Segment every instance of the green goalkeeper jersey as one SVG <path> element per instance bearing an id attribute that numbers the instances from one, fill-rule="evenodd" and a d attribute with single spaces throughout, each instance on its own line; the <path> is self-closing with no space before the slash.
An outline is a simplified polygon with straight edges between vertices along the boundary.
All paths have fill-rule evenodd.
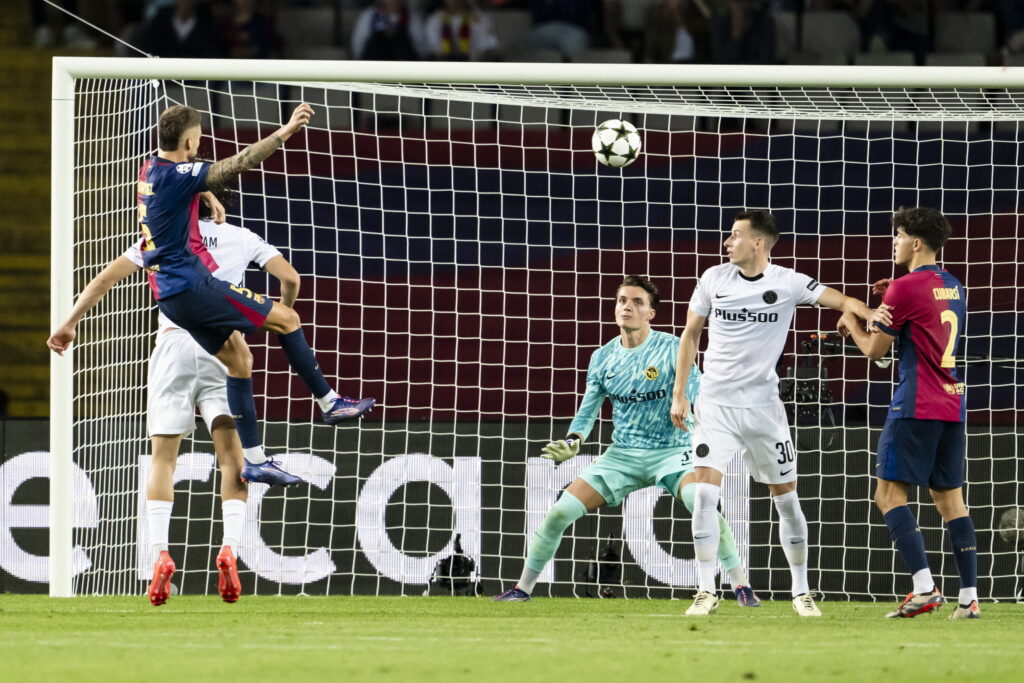
<path id="1" fill-rule="evenodd" d="M 692 429 L 692 408 L 686 422 L 690 431 L 677 430 L 671 422 L 670 411 L 680 339 L 668 333 L 652 330 L 646 340 L 635 348 L 625 348 L 618 336 L 593 353 L 588 368 L 585 394 L 569 431 L 587 439 L 599 414 L 606 396 L 612 401 L 613 445 L 623 448 L 654 449 L 676 447 L 690 447 Z M 696 400 L 700 381 L 700 370 L 694 365 L 691 369 L 686 386 L 686 394 L 692 404 Z"/>

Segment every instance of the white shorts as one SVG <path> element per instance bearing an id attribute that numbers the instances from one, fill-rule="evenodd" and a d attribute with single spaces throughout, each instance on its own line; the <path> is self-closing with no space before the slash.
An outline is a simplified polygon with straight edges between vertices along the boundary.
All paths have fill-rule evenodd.
<path id="1" fill-rule="evenodd" d="M 787 416 L 782 402 L 760 407 L 733 407 L 704 402 L 698 397 L 694 410 L 694 466 L 714 468 L 724 474 L 729 463 L 737 454 L 742 454 L 746 467 L 755 481 L 768 484 L 781 484 L 796 481 L 796 452 L 792 442 Z"/>
<path id="2" fill-rule="evenodd" d="M 188 435 L 194 430 L 197 406 L 208 428 L 219 415 L 232 415 L 227 403 L 226 384 L 226 368 L 221 362 L 201 348 L 186 330 L 171 329 L 161 331 L 157 336 L 156 345 L 150 358 L 148 373 L 148 435 Z"/>

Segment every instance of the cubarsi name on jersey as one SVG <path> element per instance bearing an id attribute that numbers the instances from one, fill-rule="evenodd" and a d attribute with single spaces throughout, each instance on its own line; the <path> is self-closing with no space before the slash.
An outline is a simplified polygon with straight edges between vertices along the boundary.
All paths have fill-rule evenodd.
<path id="1" fill-rule="evenodd" d="M 749 311 L 745 308 L 738 312 L 732 311 L 726 311 L 715 307 L 714 312 L 714 317 L 720 319 L 728 321 L 755 322 L 763 323 L 766 322 L 778 322 L 778 313 L 772 312 L 772 313 Z"/>

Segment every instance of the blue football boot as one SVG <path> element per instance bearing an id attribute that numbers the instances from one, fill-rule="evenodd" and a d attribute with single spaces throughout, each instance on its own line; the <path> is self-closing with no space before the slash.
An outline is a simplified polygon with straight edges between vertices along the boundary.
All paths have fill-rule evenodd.
<path id="1" fill-rule="evenodd" d="M 530 595 L 516 586 L 494 597 L 492 601 L 503 602 L 525 602 L 531 600 Z"/>
<path id="2" fill-rule="evenodd" d="M 336 399 L 329 410 L 324 412 L 323 417 L 325 423 L 329 425 L 334 425 L 344 420 L 362 416 L 371 410 L 377 400 L 373 398 L 354 399 L 344 396 Z"/>
<path id="3" fill-rule="evenodd" d="M 747 586 L 737 586 L 732 590 L 735 593 L 738 604 L 742 607 L 760 607 L 761 603 L 751 587 Z"/>
<path id="4" fill-rule="evenodd" d="M 246 461 L 241 474 L 241 479 L 246 482 L 253 483 L 263 483 L 271 485 L 287 486 L 305 483 L 303 479 L 282 470 L 277 462 L 268 458 L 264 463 L 254 464 Z"/>

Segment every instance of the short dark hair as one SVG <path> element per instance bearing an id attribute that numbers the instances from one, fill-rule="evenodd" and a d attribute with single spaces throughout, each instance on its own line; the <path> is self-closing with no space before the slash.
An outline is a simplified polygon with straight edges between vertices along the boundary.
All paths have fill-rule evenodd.
<path id="1" fill-rule="evenodd" d="M 744 210 L 736 214 L 734 218 L 734 222 L 744 220 L 750 223 L 751 229 L 767 239 L 769 248 L 773 246 L 778 240 L 780 235 L 775 218 L 770 212 L 761 210 Z"/>
<path id="2" fill-rule="evenodd" d="M 651 307 L 656 309 L 660 301 L 660 293 L 657 287 L 647 277 L 639 275 L 626 275 L 616 289 L 616 296 L 622 287 L 631 286 L 639 287 L 643 289 L 648 293 Z"/>
<path id="3" fill-rule="evenodd" d="M 164 151 L 175 151 L 179 148 L 179 144 L 182 136 L 186 131 L 201 124 L 201 115 L 198 110 L 184 105 L 176 105 L 168 108 L 162 113 L 159 120 L 158 137 L 159 148 Z"/>
<path id="4" fill-rule="evenodd" d="M 951 227 L 948 221 L 942 213 L 935 209 L 927 207 L 900 207 L 892 217 L 891 222 L 894 229 L 902 227 L 908 235 L 922 239 L 933 252 L 938 252 L 949 239 L 951 232 Z"/>

